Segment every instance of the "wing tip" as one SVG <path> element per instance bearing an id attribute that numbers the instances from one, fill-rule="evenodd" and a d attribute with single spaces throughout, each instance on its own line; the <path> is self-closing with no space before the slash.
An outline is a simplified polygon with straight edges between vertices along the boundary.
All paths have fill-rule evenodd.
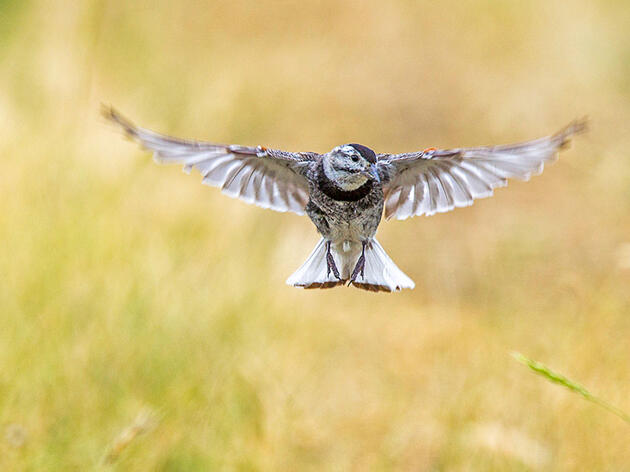
<path id="1" fill-rule="evenodd" d="M 101 114 L 105 119 L 114 124 L 120 126 L 128 137 L 133 138 L 137 137 L 137 130 L 133 123 L 127 119 L 121 114 L 111 105 L 107 105 L 103 103 L 101 105 Z"/>
<path id="2" fill-rule="evenodd" d="M 559 138 L 561 141 L 559 145 L 560 148 L 565 148 L 569 144 L 572 137 L 577 135 L 584 134 L 589 131 L 590 125 L 590 121 L 589 117 L 585 115 L 585 116 L 578 118 L 574 120 L 557 133 L 554 137 Z"/>

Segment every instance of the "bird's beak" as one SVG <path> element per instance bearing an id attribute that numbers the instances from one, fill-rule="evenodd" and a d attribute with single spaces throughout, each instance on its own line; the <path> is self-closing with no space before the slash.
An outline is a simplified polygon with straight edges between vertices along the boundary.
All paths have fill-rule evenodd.
<path id="1" fill-rule="evenodd" d="M 370 174 L 374 179 L 375 180 L 380 183 L 380 179 L 377 168 L 375 164 L 371 164 L 370 169 Z"/>

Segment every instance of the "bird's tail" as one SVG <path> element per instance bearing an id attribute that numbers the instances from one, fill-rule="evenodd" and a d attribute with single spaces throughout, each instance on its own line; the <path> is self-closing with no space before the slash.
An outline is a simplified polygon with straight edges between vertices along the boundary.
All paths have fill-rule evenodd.
<path id="1" fill-rule="evenodd" d="M 414 288 L 415 284 L 410 278 L 401 271 L 389 257 L 376 239 L 369 240 L 366 245 L 364 255 L 365 261 L 364 270 L 358 274 L 355 280 L 351 281 L 353 271 L 361 255 L 362 247 L 360 242 L 347 242 L 331 243 L 331 253 L 339 273 L 339 279 L 328 269 L 327 258 L 327 242 L 323 237 L 303 265 L 287 279 L 287 284 L 294 286 L 306 288 L 328 288 L 347 283 L 356 287 L 370 291 L 384 291 L 389 292 L 398 291 L 404 288 Z"/>

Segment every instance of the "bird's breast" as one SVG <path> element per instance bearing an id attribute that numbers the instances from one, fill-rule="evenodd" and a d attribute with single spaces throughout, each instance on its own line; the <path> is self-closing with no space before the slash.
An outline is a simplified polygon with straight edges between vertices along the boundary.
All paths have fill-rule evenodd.
<path id="1" fill-rule="evenodd" d="M 320 191 L 333 200 L 341 202 L 356 202 L 366 197 L 371 191 L 373 186 L 372 181 L 368 180 L 362 186 L 350 191 L 346 191 L 338 187 L 328 179 L 325 178 L 318 180 L 317 184 Z"/>

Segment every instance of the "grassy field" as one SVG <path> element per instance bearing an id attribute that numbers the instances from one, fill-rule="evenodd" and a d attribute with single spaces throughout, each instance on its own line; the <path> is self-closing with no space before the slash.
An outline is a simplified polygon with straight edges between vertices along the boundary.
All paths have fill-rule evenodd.
<path id="1" fill-rule="evenodd" d="M 555 368 L 622 410 L 630 411 L 630 104 L 630 9 L 625 1 L 343 1 L 154 1 L 0 1 L 0 470 L 274 471 L 279 470 L 519 470 L 630 471 L 630 426 L 582 398 L 532 375 L 509 355 L 514 350 Z M 292 150 L 325 151 L 342 142 L 361 142 L 381 152 L 500 143 L 533 138 L 553 132 L 577 116 L 590 115 L 592 129 L 541 176 L 497 191 L 494 197 L 450 213 L 382 225 L 378 238 L 398 265 L 417 282 L 416 290 L 390 295 L 347 289 L 300 291 L 283 282 L 305 259 L 318 239 L 309 219 L 260 209 L 226 197 L 176 168 L 154 166 L 147 154 L 125 140 L 99 116 L 100 103 L 112 104 L 138 123 L 169 134 Z"/>

